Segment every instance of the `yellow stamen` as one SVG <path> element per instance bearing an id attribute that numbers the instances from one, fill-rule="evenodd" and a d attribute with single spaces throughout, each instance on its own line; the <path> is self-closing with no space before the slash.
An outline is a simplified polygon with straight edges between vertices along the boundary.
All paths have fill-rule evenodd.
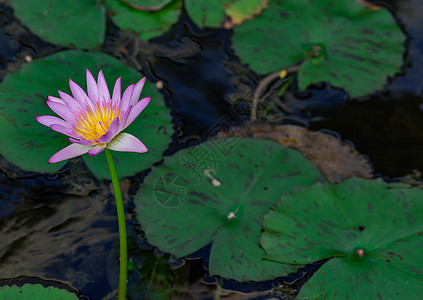
<path id="1" fill-rule="evenodd" d="M 107 103 L 103 104 L 97 102 L 94 107 L 94 111 L 88 107 L 86 111 L 82 112 L 77 119 L 75 124 L 73 126 L 76 135 L 78 135 L 85 140 L 89 140 L 93 141 L 97 140 L 109 130 L 110 125 L 115 118 L 119 116 L 119 107 L 112 107 L 111 103 Z"/>

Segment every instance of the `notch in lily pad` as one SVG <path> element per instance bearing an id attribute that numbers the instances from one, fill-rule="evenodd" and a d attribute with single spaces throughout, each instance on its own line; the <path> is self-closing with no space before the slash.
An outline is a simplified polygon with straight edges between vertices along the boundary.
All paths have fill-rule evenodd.
<path id="1" fill-rule="evenodd" d="M 325 45 L 322 43 L 306 43 L 301 46 L 302 50 L 303 50 L 303 54 L 306 59 L 310 61 L 314 64 L 319 64 L 327 55 L 327 51 Z"/>
<path id="2" fill-rule="evenodd" d="M 298 188 L 282 197 L 280 201 L 264 219 L 261 243 L 267 254 L 268 259 L 290 264 L 305 264 L 329 258 L 301 289 L 298 298 L 303 299 L 346 299 L 366 295 L 366 299 L 418 299 L 423 292 L 422 282 L 423 274 L 423 233 L 423 190 L 403 184 L 388 184 L 381 180 L 368 180 L 353 178 L 336 185 L 327 183 Z"/>

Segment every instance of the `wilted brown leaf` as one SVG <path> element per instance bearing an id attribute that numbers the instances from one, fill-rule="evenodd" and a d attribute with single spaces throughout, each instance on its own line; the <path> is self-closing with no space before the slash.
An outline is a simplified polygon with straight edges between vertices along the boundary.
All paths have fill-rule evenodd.
<path id="1" fill-rule="evenodd" d="M 247 126 L 231 128 L 228 132 L 220 132 L 217 137 L 231 137 L 235 136 L 244 137 L 249 137 L 261 139 L 268 139 L 276 142 L 286 147 L 296 149 L 309 159 L 323 174 L 330 183 L 338 183 L 348 178 L 355 176 L 363 178 L 371 178 L 373 170 L 366 158 L 363 156 L 349 144 L 344 142 L 332 135 L 321 132 L 315 132 L 299 126 L 291 125 L 275 125 L 267 123 L 256 122 Z"/>

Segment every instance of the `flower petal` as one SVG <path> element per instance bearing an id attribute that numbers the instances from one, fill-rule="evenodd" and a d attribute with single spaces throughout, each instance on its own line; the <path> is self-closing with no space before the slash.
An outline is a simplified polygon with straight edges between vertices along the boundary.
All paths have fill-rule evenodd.
<path id="1" fill-rule="evenodd" d="M 110 96 L 106 81 L 103 74 L 101 70 L 100 71 L 98 75 L 98 85 L 97 83 L 98 90 L 98 94 L 99 98 L 97 99 L 96 100 L 100 102 L 103 100 L 108 101 L 110 101 Z"/>
<path id="2" fill-rule="evenodd" d="M 134 106 L 138 101 L 143 88 L 146 80 L 146 77 L 144 77 L 136 83 L 134 89 L 133 93 L 131 97 L 130 105 L 132 105 Z"/>
<path id="3" fill-rule="evenodd" d="M 133 152 L 144 153 L 148 151 L 146 147 L 139 139 L 132 135 L 127 133 L 120 133 L 109 143 L 107 144 L 107 148 L 116 151 Z"/>
<path id="4" fill-rule="evenodd" d="M 116 104 L 120 103 L 121 99 L 121 77 L 120 77 L 116 80 L 115 85 L 113 91 L 112 99 L 112 103 L 115 104 Z"/>
<path id="5" fill-rule="evenodd" d="M 61 125 L 65 127 L 71 127 L 71 125 L 70 125 L 65 121 L 64 120 L 54 116 L 39 116 L 35 118 L 37 119 L 36 120 L 43 125 L 50 127 L 51 125 L 56 124 Z"/>
<path id="6" fill-rule="evenodd" d="M 67 106 L 58 102 L 46 101 L 47 105 L 58 115 L 64 119 L 65 121 L 70 122 L 74 121 L 75 119 L 71 112 L 69 110 Z"/>
<path id="7" fill-rule="evenodd" d="M 69 80 L 69 85 L 72 93 L 77 102 L 78 101 L 82 108 L 90 107 L 93 111 L 94 107 L 92 102 L 90 99 L 82 88 L 70 79 Z"/>
<path id="8" fill-rule="evenodd" d="M 52 102 L 60 103 L 65 105 L 64 99 L 63 101 L 62 99 L 56 97 L 50 96 L 48 96 L 48 100 Z"/>
<path id="9" fill-rule="evenodd" d="M 150 97 L 147 97 L 142 99 L 137 103 L 136 103 L 134 107 L 133 106 L 128 117 L 123 128 L 124 129 L 132 123 L 149 103 L 151 99 Z"/>
<path id="10" fill-rule="evenodd" d="M 59 94 L 63 100 L 66 106 L 74 113 L 78 114 L 84 109 L 82 108 L 86 106 L 85 105 L 81 105 L 78 101 L 66 93 L 63 92 L 59 90 Z"/>
<path id="11" fill-rule="evenodd" d="M 86 71 L 87 87 L 88 96 L 91 100 L 93 103 L 98 100 L 98 87 L 96 82 L 93 76 L 89 70 L 87 69 Z"/>
<path id="12" fill-rule="evenodd" d="M 118 133 L 122 131 L 123 130 L 129 115 L 131 111 L 132 106 L 131 106 L 127 109 L 129 110 L 124 111 L 122 115 L 121 115 L 118 131 Z"/>
<path id="13" fill-rule="evenodd" d="M 68 127 L 56 124 L 52 124 L 50 127 L 51 129 L 55 131 L 66 135 L 71 137 L 78 138 L 75 134 L 72 127 Z"/>
<path id="14" fill-rule="evenodd" d="M 119 124 L 119 117 L 116 117 L 112 122 L 110 125 L 108 130 L 104 135 L 99 138 L 99 142 L 102 143 L 108 143 L 115 137 L 118 132 Z"/>
<path id="15" fill-rule="evenodd" d="M 95 156 L 101 152 L 106 148 L 106 144 L 98 144 L 96 145 L 92 148 L 89 150 L 88 149 L 88 153 L 91 157 L 94 156 Z"/>
<path id="16" fill-rule="evenodd" d="M 71 144 L 58 152 L 52 156 L 49 160 L 49 163 L 55 163 L 71 158 L 87 153 L 90 149 L 94 147 L 94 146 L 81 145 L 77 144 Z"/>
<path id="17" fill-rule="evenodd" d="M 124 92 L 122 98 L 120 105 L 120 111 L 126 111 L 130 105 L 130 101 L 133 93 L 134 88 L 134 84 L 132 84 L 128 86 Z"/>

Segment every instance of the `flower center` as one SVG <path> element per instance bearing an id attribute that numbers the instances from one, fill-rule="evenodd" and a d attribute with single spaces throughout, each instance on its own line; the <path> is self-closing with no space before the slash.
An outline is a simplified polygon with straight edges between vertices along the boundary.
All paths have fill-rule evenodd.
<path id="1" fill-rule="evenodd" d="M 112 106 L 112 103 L 109 102 L 105 103 L 99 103 L 95 103 L 94 110 L 89 107 L 76 118 L 76 121 L 73 125 L 73 127 L 75 134 L 86 140 L 97 142 L 99 138 L 105 134 L 109 129 L 110 125 L 115 118 L 119 116 L 119 106 L 117 105 Z"/>

